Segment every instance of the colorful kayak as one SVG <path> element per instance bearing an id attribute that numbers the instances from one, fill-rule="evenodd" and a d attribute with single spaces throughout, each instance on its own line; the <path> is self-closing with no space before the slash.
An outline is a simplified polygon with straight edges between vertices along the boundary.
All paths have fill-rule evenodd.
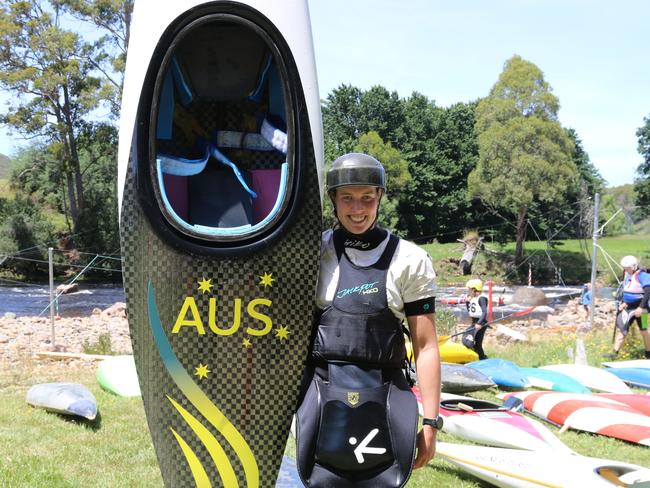
<path id="1" fill-rule="evenodd" d="M 441 391 L 449 393 L 464 393 L 481 390 L 496 386 L 494 382 L 482 372 L 464 365 L 449 363 L 441 363 Z"/>
<path id="2" fill-rule="evenodd" d="M 442 362 L 462 364 L 478 360 L 478 354 L 474 351 L 457 342 L 447 341 L 439 344 L 440 359 Z M 413 351 L 411 342 L 407 340 L 406 345 L 407 356 L 413 363 Z"/>
<path id="3" fill-rule="evenodd" d="M 60 414 L 83 417 L 89 420 L 95 420 L 97 412 L 97 403 L 93 394 L 83 385 L 76 383 L 45 383 L 32 386 L 28 391 L 26 397 L 26 402 L 31 406 Z"/>
<path id="4" fill-rule="evenodd" d="M 118 356 L 105 359 L 98 366 L 96 373 L 96 377 L 99 384 L 106 390 L 116 395 L 124 397 L 139 397 L 141 394 L 136 368 L 133 356 L 128 355 Z"/>
<path id="5" fill-rule="evenodd" d="M 609 368 L 607 371 L 621 379 L 625 383 L 632 387 L 650 389 L 650 369 L 642 368 Z"/>
<path id="6" fill-rule="evenodd" d="M 510 393 L 503 396 L 506 400 L 514 396 L 522 401 L 525 409 L 556 424 L 569 428 L 616 438 L 634 443 L 650 446 L 650 417 L 624 403 L 601 396 L 555 392 L 531 392 Z"/>
<path id="7" fill-rule="evenodd" d="M 610 393 L 632 393 L 629 387 L 620 379 L 606 370 L 586 365 L 574 364 L 556 364 L 542 367 L 542 369 L 559 372 L 571 377 L 588 388 Z"/>
<path id="8" fill-rule="evenodd" d="M 649 416 L 650 416 L 650 397 L 642 394 L 620 394 L 602 393 L 598 393 L 594 396 L 602 397 L 617 401 L 624 404 Z"/>
<path id="9" fill-rule="evenodd" d="M 504 406 L 492 402 L 461 396 L 441 393 L 440 415 L 444 417 L 443 431 L 473 442 L 499 447 L 533 450 L 546 450 L 551 449 L 557 452 L 573 453 L 574 452 L 558 439 L 549 429 L 539 422 L 521 414 L 507 410 Z"/>
<path id="10" fill-rule="evenodd" d="M 455 444 L 437 441 L 436 454 L 467 472 L 495 486 L 508 488 L 565 487 L 609 488 L 616 486 L 646 488 L 650 483 L 650 470 L 641 466 L 617 461 L 570 454 L 551 450 L 535 451 Z"/>
<path id="11" fill-rule="evenodd" d="M 564 392 L 577 393 L 590 393 L 590 390 L 581 383 L 571 377 L 560 372 L 537 368 L 521 367 L 521 371 L 527 376 L 531 387 L 540 389 Z"/>
<path id="12" fill-rule="evenodd" d="M 650 359 L 640 359 L 638 360 L 617 361 L 607 362 L 603 362 L 602 365 L 611 368 L 639 368 L 650 369 Z"/>
<path id="13" fill-rule="evenodd" d="M 467 366 L 482 372 L 499 386 L 515 388 L 523 388 L 529 386 L 529 382 L 527 377 L 517 365 L 509 361 L 496 358 L 494 359 L 486 359 L 469 363 L 468 362 Z"/>

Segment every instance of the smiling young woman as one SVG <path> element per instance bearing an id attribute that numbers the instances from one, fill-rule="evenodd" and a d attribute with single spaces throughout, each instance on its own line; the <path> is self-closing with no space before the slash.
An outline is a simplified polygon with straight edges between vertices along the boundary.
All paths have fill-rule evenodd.
<path id="1" fill-rule="evenodd" d="M 429 255 L 417 246 L 377 226 L 381 200 L 386 190 L 385 170 L 379 161 L 367 154 L 349 153 L 335 160 L 327 174 L 327 189 L 339 226 L 323 232 L 316 300 L 319 310 L 314 327 L 312 352 L 306 372 L 297 417 L 297 462 L 302 479 L 311 487 L 340 486 L 381 487 L 402 487 L 408 480 L 412 469 L 424 466 L 434 456 L 440 385 L 440 366 L 434 315 L 435 274 Z M 418 435 L 417 404 L 406 375 L 405 326 L 406 322 L 413 341 L 426 422 Z M 416 438 L 418 452 L 415 458 Z"/>

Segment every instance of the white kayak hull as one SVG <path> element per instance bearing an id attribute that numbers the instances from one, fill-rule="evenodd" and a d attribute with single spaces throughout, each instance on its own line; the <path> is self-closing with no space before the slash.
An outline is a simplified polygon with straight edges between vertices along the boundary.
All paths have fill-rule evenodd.
<path id="1" fill-rule="evenodd" d="M 620 379 L 614 375 L 602 369 L 586 365 L 570 364 L 558 364 L 540 367 L 543 369 L 556 371 L 571 377 L 588 388 L 595 390 L 611 393 L 623 393 L 627 394 L 632 393 L 631 389 Z"/>
<path id="2" fill-rule="evenodd" d="M 650 482 L 650 470 L 636 465 L 610 460 L 550 451 L 530 451 L 437 442 L 436 454 L 467 472 L 495 486 L 511 488 L 564 487 L 610 488 L 614 486 L 647 487 Z"/>

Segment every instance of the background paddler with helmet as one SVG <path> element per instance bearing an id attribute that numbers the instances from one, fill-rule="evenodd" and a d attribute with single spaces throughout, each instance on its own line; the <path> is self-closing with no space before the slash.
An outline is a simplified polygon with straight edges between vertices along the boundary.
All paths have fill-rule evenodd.
<path id="1" fill-rule="evenodd" d="M 614 352 L 610 357 L 614 358 L 620 350 L 629 331 L 629 327 L 636 321 L 643 339 L 646 359 L 650 359 L 650 333 L 648 329 L 647 316 L 645 321 L 641 319 L 644 311 L 650 311 L 650 274 L 646 269 L 640 268 L 636 257 L 629 255 L 622 258 L 620 262 L 625 274 L 622 286 L 622 295 L 616 320 Z"/>
<path id="2" fill-rule="evenodd" d="M 462 340 L 463 345 L 475 351 L 479 356 L 479 360 L 487 358 L 482 346 L 484 336 L 488 326 L 488 298 L 480 294 L 483 289 L 483 282 L 479 279 L 469 279 L 466 284 L 466 288 L 468 289 L 469 299 L 466 303 L 468 313 L 472 321 L 472 325 L 463 333 Z"/>
<path id="3" fill-rule="evenodd" d="M 312 348 L 297 414 L 297 466 L 303 482 L 309 487 L 401 487 L 407 482 L 412 469 L 425 466 L 434 455 L 437 430 L 443 425 L 438 413 L 440 389 L 440 364 L 434 314 L 435 274 L 430 256 L 422 249 L 377 226 L 380 203 L 386 190 L 385 171 L 380 162 L 366 154 L 350 153 L 335 160 L 327 174 L 327 190 L 339 224 L 323 233 L 316 303 L 320 311 L 315 320 Z M 417 403 L 406 376 L 406 353 L 404 335 L 404 321 L 408 326 L 414 348 L 418 381 L 423 400 L 424 417 L 422 429 L 418 432 Z"/>

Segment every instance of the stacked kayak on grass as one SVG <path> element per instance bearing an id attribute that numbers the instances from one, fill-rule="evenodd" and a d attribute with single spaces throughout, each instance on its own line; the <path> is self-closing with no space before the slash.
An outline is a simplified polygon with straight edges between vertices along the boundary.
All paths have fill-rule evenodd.
<path id="1" fill-rule="evenodd" d="M 519 368 L 527 377 L 531 387 L 540 389 L 573 393 L 590 393 L 590 390 L 581 383 L 569 376 L 559 372 L 546 369 L 525 367 Z"/>
<path id="2" fill-rule="evenodd" d="M 620 379 L 606 370 L 586 365 L 572 364 L 556 364 L 552 365 L 544 366 L 541 369 L 558 372 L 569 376 L 586 387 L 595 390 L 612 393 L 623 393 L 628 394 L 632 392 L 628 386 Z"/>
<path id="3" fill-rule="evenodd" d="M 459 343 L 446 340 L 438 344 L 440 356 L 440 360 L 443 362 L 461 364 L 467 363 L 478 359 L 478 354 L 472 350 Z M 412 346 L 411 342 L 407 340 L 406 345 L 407 358 L 413 362 L 414 358 Z"/>
<path id="4" fill-rule="evenodd" d="M 522 401 L 525 409 L 530 412 L 557 425 L 569 428 L 616 438 L 634 443 L 650 446 L 650 417 L 643 412 L 630 406 L 633 401 L 629 396 L 621 401 L 613 399 L 607 396 L 549 392 L 525 392 L 509 393 L 502 396 L 507 400 L 514 397 Z"/>
<path id="5" fill-rule="evenodd" d="M 516 388 L 524 388 L 530 386 L 528 378 L 517 365 L 509 361 L 501 359 L 486 359 L 482 360 L 476 361 L 467 364 L 467 366 L 475 369 L 481 372 L 491 379 L 497 385 L 501 387 Z"/>
<path id="6" fill-rule="evenodd" d="M 137 397 L 141 396 L 135 364 L 133 356 L 128 355 L 111 357 L 104 360 L 99 364 L 96 373 L 96 377 L 100 385 L 106 390 L 116 395 L 126 397 Z"/>
<path id="7" fill-rule="evenodd" d="M 607 362 L 603 362 L 602 365 L 609 368 L 639 368 L 650 369 L 650 359 L 640 359 L 638 360 L 617 361 Z"/>
<path id="8" fill-rule="evenodd" d="M 538 451 L 454 444 L 445 442 L 437 442 L 436 454 L 467 472 L 498 487 L 573 487 L 608 488 L 619 486 L 646 488 L 650 482 L 650 470 L 641 466 L 612 460 L 576 455 L 568 455 L 564 452 L 550 450 Z"/>
<path id="9" fill-rule="evenodd" d="M 650 389 L 650 368 L 631 368 L 610 368 L 606 371 L 616 376 L 629 386 L 639 388 Z"/>
<path id="10" fill-rule="evenodd" d="M 546 427 L 539 422 L 516 412 L 509 411 L 504 407 L 492 402 L 461 396 L 441 393 L 440 415 L 444 417 L 443 431 L 473 442 L 500 447 L 533 450 L 553 450 L 570 454 L 575 453 L 564 444 Z"/>
<path id="11" fill-rule="evenodd" d="M 480 371 L 465 365 L 450 363 L 441 363 L 441 391 L 449 393 L 464 393 L 481 390 L 496 386 L 492 380 Z"/>
<path id="12" fill-rule="evenodd" d="M 83 385 L 76 383 L 45 383 L 32 386 L 27 393 L 26 398 L 26 402 L 33 407 L 40 408 L 53 412 L 66 415 L 82 417 L 89 420 L 95 420 L 97 413 L 97 403 L 93 394 Z"/>

